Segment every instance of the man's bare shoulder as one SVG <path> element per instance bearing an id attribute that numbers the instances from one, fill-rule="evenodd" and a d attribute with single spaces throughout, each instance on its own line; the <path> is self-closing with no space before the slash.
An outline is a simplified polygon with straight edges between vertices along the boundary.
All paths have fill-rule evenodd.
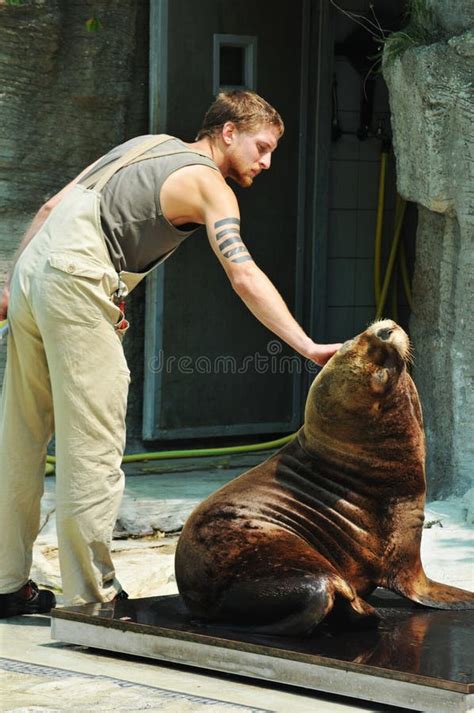
<path id="1" fill-rule="evenodd" d="M 178 169 L 167 178 L 161 190 L 161 206 L 167 218 L 173 222 L 176 220 L 181 222 L 185 218 L 200 223 L 205 223 L 206 208 L 211 204 L 216 205 L 235 197 L 234 193 L 225 181 L 221 173 L 208 166 L 194 165 Z"/>
<path id="2" fill-rule="evenodd" d="M 169 190 L 186 188 L 188 190 L 204 191 L 220 189 L 229 189 L 220 171 L 203 164 L 195 164 L 180 168 L 172 173 L 165 182 L 163 187 Z"/>
<path id="3" fill-rule="evenodd" d="M 204 165 L 191 165 L 177 170 L 167 178 L 162 187 L 160 197 L 162 209 L 169 220 L 179 223 L 185 220 L 201 223 L 205 223 L 206 206 L 211 203 L 215 204 L 234 196 L 232 189 L 228 186 L 220 172 Z"/>

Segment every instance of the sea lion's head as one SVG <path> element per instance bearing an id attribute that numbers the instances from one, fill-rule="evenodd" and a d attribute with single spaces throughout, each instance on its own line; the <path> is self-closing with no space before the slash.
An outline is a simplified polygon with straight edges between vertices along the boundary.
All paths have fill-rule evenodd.
<path id="1" fill-rule="evenodd" d="M 387 319 L 375 322 L 359 335 L 343 344 L 339 351 L 334 355 L 313 382 L 306 403 L 304 432 L 310 443 L 315 439 L 340 437 L 343 442 L 360 442 L 373 437 L 380 429 L 381 420 L 400 419 L 399 411 L 406 420 L 407 413 L 403 414 L 403 410 L 409 408 L 411 413 L 421 423 L 421 415 L 416 390 L 407 371 L 407 365 L 411 358 L 409 338 L 402 328 L 392 320 Z"/>

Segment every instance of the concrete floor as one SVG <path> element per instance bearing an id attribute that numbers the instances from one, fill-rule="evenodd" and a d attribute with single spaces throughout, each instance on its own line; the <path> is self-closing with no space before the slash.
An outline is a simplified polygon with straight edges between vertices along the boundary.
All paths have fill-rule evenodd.
<path id="1" fill-rule="evenodd" d="M 329 695 L 315 695 L 287 687 L 253 682 L 247 679 L 221 675 L 210 675 L 199 670 L 102 652 L 50 640 L 49 616 L 30 616 L 0 621 L 0 710 L 18 713 L 65 711 L 174 711 L 184 713 L 211 706 L 213 711 L 267 711 L 299 713 L 314 711 L 325 713 L 368 711 L 400 712 L 406 710 Z M 118 575 L 124 587 L 135 597 L 174 593 L 176 589 L 173 570 L 173 556 L 177 538 L 175 530 L 199 500 L 254 464 L 264 460 L 265 454 L 227 459 L 159 462 L 128 465 L 124 506 L 121 512 L 123 530 L 113 548 Z M 472 561 L 469 557 L 469 543 L 473 537 L 466 524 L 462 522 L 464 507 L 462 503 L 438 503 L 428 517 L 433 525 L 424 532 L 425 563 L 430 574 L 444 581 L 472 588 Z M 48 477 L 44 502 L 43 527 L 35 552 L 33 576 L 42 584 L 58 587 L 60 582 L 54 526 L 54 479 Z M 127 530 L 135 536 L 127 539 Z"/>

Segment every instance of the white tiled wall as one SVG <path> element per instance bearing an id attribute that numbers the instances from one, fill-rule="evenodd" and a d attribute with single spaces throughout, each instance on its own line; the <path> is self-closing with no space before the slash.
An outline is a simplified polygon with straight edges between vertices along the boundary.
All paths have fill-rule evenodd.
<path id="1" fill-rule="evenodd" d="M 328 263 L 327 267 L 328 283 L 328 341 L 344 340 L 363 330 L 375 315 L 375 306 L 373 282 L 373 260 L 380 163 L 381 140 L 377 138 L 360 139 L 354 134 L 344 134 L 331 146 Z M 338 98 L 338 116 L 341 129 L 348 132 L 357 132 L 359 124 L 362 84 L 364 79 L 344 56 L 336 56 L 334 66 Z M 394 211 L 396 195 L 395 163 L 392 155 L 388 164 L 385 194 L 383 263 L 385 263 L 393 230 Z M 387 86 L 379 72 L 376 79 L 372 128 L 375 129 L 380 121 L 389 129 L 390 117 Z M 336 13 L 336 41 L 340 42 L 357 29 L 357 25 L 340 13 Z M 363 0 L 338 0 L 338 4 L 344 8 L 367 13 L 368 3 Z"/>

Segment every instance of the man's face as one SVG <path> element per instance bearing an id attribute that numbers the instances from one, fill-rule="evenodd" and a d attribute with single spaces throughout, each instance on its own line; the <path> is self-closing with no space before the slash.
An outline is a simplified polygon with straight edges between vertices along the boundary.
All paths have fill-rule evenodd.
<path id="1" fill-rule="evenodd" d="M 231 141 L 228 145 L 227 157 L 228 161 L 227 169 L 225 176 L 231 178 L 242 187 L 250 187 L 256 175 L 270 167 L 271 163 L 271 155 L 277 146 L 280 134 L 276 127 L 268 125 L 252 132 L 246 132 L 233 129 L 231 135 Z"/>

